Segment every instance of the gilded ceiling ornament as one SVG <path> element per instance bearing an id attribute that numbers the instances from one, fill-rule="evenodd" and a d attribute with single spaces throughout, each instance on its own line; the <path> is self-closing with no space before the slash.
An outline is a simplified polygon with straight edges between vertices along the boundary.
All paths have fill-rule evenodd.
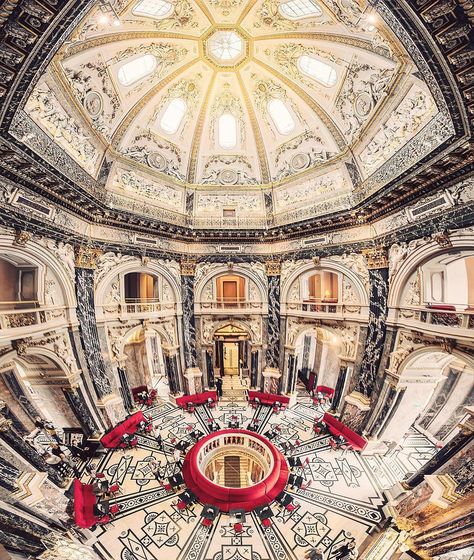
<path id="1" fill-rule="evenodd" d="M 252 167 L 246 156 L 236 155 L 215 155 L 208 158 L 203 168 L 202 175 L 200 182 L 207 185 L 212 184 L 232 185 L 236 184 L 243 185 L 253 185 L 258 183 L 258 182 Z"/>
<path id="2" fill-rule="evenodd" d="M 209 0 L 211 5 L 219 9 L 222 15 L 227 16 L 234 10 L 242 4 L 242 0 Z"/>
<path id="3" fill-rule="evenodd" d="M 263 0 L 260 7 L 256 13 L 257 18 L 253 25 L 255 29 L 265 27 L 281 31 L 288 31 L 305 28 L 314 28 L 314 27 L 331 23 L 330 21 L 322 19 L 318 16 L 311 17 L 307 17 L 302 20 L 292 20 L 283 16 L 280 10 L 281 0 Z"/>
<path id="4" fill-rule="evenodd" d="M 187 0 L 175 0 L 173 3 L 173 9 L 171 13 L 168 17 L 161 19 L 145 19 L 133 17 L 128 17 L 124 19 L 124 23 L 129 23 L 133 25 L 139 24 L 147 27 L 151 25 L 158 30 L 162 30 L 177 29 L 182 30 L 186 28 L 196 28 L 199 24 L 195 17 L 195 11 L 191 3 Z"/>
<path id="5" fill-rule="evenodd" d="M 245 142 L 245 129 L 244 112 L 240 100 L 240 98 L 233 94 L 231 86 L 228 82 L 223 83 L 223 92 L 215 98 L 210 110 L 210 129 L 209 133 L 211 141 L 216 146 L 216 133 L 217 121 L 220 116 L 225 113 L 230 113 L 236 118 L 239 124 L 240 134 L 240 142 L 243 146 Z"/>

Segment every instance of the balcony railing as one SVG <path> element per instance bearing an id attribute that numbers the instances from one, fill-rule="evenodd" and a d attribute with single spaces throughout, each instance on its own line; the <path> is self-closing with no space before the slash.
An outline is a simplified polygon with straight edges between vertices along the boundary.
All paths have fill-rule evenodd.
<path id="1" fill-rule="evenodd" d="M 457 310 L 454 305 L 444 304 L 437 307 L 407 307 L 399 308 L 398 315 L 400 319 L 406 319 L 412 321 L 418 321 L 422 323 L 439 326 L 462 329 L 474 329 L 474 310 Z"/>
<path id="2" fill-rule="evenodd" d="M 174 312 L 176 309 L 176 304 L 173 302 L 161 302 L 156 299 L 149 298 L 147 299 L 134 299 L 128 298 L 123 302 L 112 303 L 103 305 L 97 307 L 101 308 L 103 313 L 107 315 L 129 315 L 152 314 L 157 314 Z"/>
<path id="3" fill-rule="evenodd" d="M 39 308 L 37 302 L 0 302 L 0 330 L 30 327 L 36 325 L 46 324 L 45 323 L 66 321 L 66 307 L 62 306 L 46 306 Z"/>
<path id="4" fill-rule="evenodd" d="M 246 300 L 246 298 L 232 297 L 223 297 L 213 301 L 206 301 L 196 302 L 196 304 L 200 306 L 201 309 L 210 310 L 221 310 L 223 309 L 231 311 L 234 310 L 262 310 L 262 302 L 250 301 Z"/>
<path id="5" fill-rule="evenodd" d="M 362 314 L 368 310 L 368 306 L 357 304 L 343 304 L 327 301 L 301 301 L 299 302 L 292 302 L 286 303 L 285 308 L 286 313 L 299 313 L 313 315 L 329 315 L 335 318 L 341 318 L 357 316 Z"/>

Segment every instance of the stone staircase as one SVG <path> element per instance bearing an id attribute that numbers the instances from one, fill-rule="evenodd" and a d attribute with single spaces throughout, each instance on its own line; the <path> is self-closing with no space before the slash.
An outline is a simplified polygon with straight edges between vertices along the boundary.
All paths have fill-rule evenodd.
<path id="1" fill-rule="evenodd" d="M 223 397 L 220 399 L 223 401 L 241 401 L 243 402 L 247 401 L 247 388 L 242 384 L 239 376 L 224 375 L 222 379 L 224 384 L 222 386 L 223 390 Z"/>
<path id="2" fill-rule="evenodd" d="M 235 488 L 248 487 L 247 474 L 249 466 L 249 460 L 245 457 L 231 457 L 233 456 L 223 459 L 219 459 L 216 461 L 217 473 L 218 473 L 216 483 L 222 486 Z"/>

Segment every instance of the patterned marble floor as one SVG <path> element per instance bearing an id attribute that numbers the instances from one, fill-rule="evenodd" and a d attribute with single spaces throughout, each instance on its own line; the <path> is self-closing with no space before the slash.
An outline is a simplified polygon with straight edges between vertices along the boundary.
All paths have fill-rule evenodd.
<path id="1" fill-rule="evenodd" d="M 117 500 L 121 509 L 113 523 L 94 530 L 95 548 L 104 559 L 139 560 L 177 559 L 182 560 L 295 560 L 303 558 L 303 551 L 317 545 L 323 546 L 328 560 L 334 557 L 333 551 L 342 542 L 354 539 L 359 543 L 382 521 L 383 489 L 423 464 L 434 451 L 433 446 L 420 434 L 408 433 L 402 448 L 384 457 L 364 457 L 352 452 L 330 451 L 327 436 L 313 437 L 312 424 L 317 409 L 306 399 L 300 399 L 296 406 L 276 416 L 266 406 L 253 410 L 244 403 L 225 403 L 211 411 L 205 406 L 198 406 L 194 414 L 183 413 L 169 402 L 162 402 L 148 409 L 165 442 L 165 453 L 159 450 L 153 437 L 139 436 L 139 447 L 132 451 L 107 453 L 100 461 L 95 460 L 99 472 L 104 472 L 109 480 L 121 482 L 124 492 Z M 304 469 L 304 478 L 312 482 L 308 489 L 291 491 L 299 507 L 291 513 L 280 509 L 275 503 L 271 506 L 275 516 L 271 527 L 263 529 L 254 514 L 247 515 L 242 534 L 236 537 L 230 529 L 228 515 L 220 514 L 210 531 L 199 524 L 200 503 L 189 511 L 178 511 L 176 495 L 167 493 L 156 481 L 147 463 L 154 457 L 160 462 L 160 474 L 164 477 L 174 472 L 171 438 L 188 439 L 186 427 L 190 425 L 207 433 L 207 419 L 212 415 L 222 427 L 226 426 L 231 415 L 236 415 L 244 428 L 254 416 L 259 419 L 259 432 L 264 433 L 273 425 L 279 425 L 281 435 L 278 442 L 301 442 L 293 454 L 310 461 Z"/>

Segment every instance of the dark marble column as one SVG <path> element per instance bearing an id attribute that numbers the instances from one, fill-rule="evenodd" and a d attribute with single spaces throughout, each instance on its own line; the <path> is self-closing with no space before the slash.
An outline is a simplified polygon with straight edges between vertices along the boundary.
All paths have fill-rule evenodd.
<path id="1" fill-rule="evenodd" d="M 117 372 L 120 385 L 120 390 L 124 405 L 127 410 L 130 411 L 134 408 L 134 404 L 125 366 L 117 365 Z"/>
<path id="2" fill-rule="evenodd" d="M 170 356 L 165 353 L 164 358 L 166 371 L 168 378 L 169 386 L 171 394 L 176 394 L 180 391 L 179 376 L 178 368 L 177 355 Z"/>
<path id="3" fill-rule="evenodd" d="M 390 383 L 386 383 L 386 390 L 382 394 L 383 402 L 379 408 L 375 421 L 368 431 L 368 435 L 375 436 L 381 431 L 386 423 L 389 419 L 388 416 L 390 411 L 392 412 L 391 417 L 396 407 L 396 403 L 394 404 L 396 398 L 399 393 L 394 385 Z M 399 398 L 397 402 L 400 402 Z"/>
<path id="4" fill-rule="evenodd" d="M 20 403 L 25 412 L 33 419 L 37 416 L 41 416 L 38 410 L 31 402 L 29 398 L 25 393 L 22 386 L 19 382 L 16 376 L 17 375 L 13 368 L 4 372 L 3 377 L 7 385 L 11 392 L 15 397 L 18 403 Z"/>
<path id="5" fill-rule="evenodd" d="M 369 269 L 370 290 L 370 301 L 368 327 L 366 342 L 359 375 L 356 385 L 355 390 L 366 397 L 371 397 L 383 350 L 386 333 L 386 321 L 388 309 L 388 267 L 382 268 L 373 268 Z"/>
<path id="6" fill-rule="evenodd" d="M 89 372 L 96 392 L 99 399 L 111 394 L 113 391 L 111 380 L 113 377 L 113 371 L 107 371 L 100 346 L 96 320 L 94 300 L 94 269 L 76 268 L 76 280 L 77 314 L 80 327 L 81 341 Z"/>
<path id="7" fill-rule="evenodd" d="M 86 436 L 89 437 L 93 434 L 101 430 L 90 413 L 89 408 L 80 387 L 75 387 L 73 388 L 62 389 L 73 412 L 80 424 Z"/>
<path id="8" fill-rule="evenodd" d="M 286 393 L 290 393 L 294 391 L 296 385 L 295 372 L 296 363 L 296 359 L 294 354 L 289 354 L 287 361 L 287 380 Z"/>
<path id="9" fill-rule="evenodd" d="M 258 379 L 259 357 L 259 351 L 254 349 L 251 353 L 251 373 L 250 384 L 252 388 L 257 388 Z"/>
<path id="10" fill-rule="evenodd" d="M 451 459 L 462 452 L 474 439 L 474 434 L 472 429 L 466 429 L 462 428 L 460 432 L 453 438 L 428 461 L 418 472 L 405 482 L 403 483 L 406 488 L 412 489 L 422 482 L 425 476 L 433 474 L 440 470 Z M 471 483 L 472 481 L 473 475 L 472 471 L 470 475 Z"/>
<path id="11" fill-rule="evenodd" d="M 347 371 L 347 365 L 340 366 L 340 370 L 336 384 L 334 395 L 331 404 L 331 409 L 335 411 L 338 407 L 340 403 L 343 396 L 344 388 L 346 379 Z"/>
<path id="12" fill-rule="evenodd" d="M 265 358 L 266 362 L 266 367 L 279 369 L 280 365 L 280 299 L 280 263 L 277 261 L 271 261 L 266 263 L 266 270 L 268 278 L 268 299 L 267 346 Z"/>
<path id="13" fill-rule="evenodd" d="M 208 387 L 214 387 L 215 384 L 214 379 L 213 358 L 212 351 L 210 350 L 206 350 L 206 366 L 208 382 Z"/>
<path id="14" fill-rule="evenodd" d="M 183 331 L 184 359 L 186 368 L 196 368 L 198 363 L 197 357 L 195 318 L 194 309 L 194 284 L 195 262 L 191 261 L 183 261 L 181 266 L 182 309 L 183 313 L 182 319 Z"/>
<path id="15" fill-rule="evenodd" d="M 21 471 L 15 466 L 10 463 L 4 458 L 0 455 L 0 487 L 4 488 L 9 492 L 14 492 L 19 489 L 16 482 L 21 473 Z"/>
<path id="16" fill-rule="evenodd" d="M 0 429 L 0 439 L 4 441 L 7 445 L 17 453 L 27 462 L 40 472 L 46 472 L 50 480 L 60 487 L 64 487 L 66 482 L 56 469 L 48 466 L 43 459 L 35 449 L 23 439 L 21 435 L 17 433 L 13 426 L 8 426 L 8 420 L 2 415 L 0 415 L 0 423 L 4 422 Z"/>
<path id="17" fill-rule="evenodd" d="M 34 554 L 35 557 L 45 551 L 47 547 L 42 543 L 49 540 L 51 533 L 49 529 L 30 520 L 18 514 L 0 507 L 0 544 L 2 544 L 8 549 L 17 551 L 23 553 Z"/>

